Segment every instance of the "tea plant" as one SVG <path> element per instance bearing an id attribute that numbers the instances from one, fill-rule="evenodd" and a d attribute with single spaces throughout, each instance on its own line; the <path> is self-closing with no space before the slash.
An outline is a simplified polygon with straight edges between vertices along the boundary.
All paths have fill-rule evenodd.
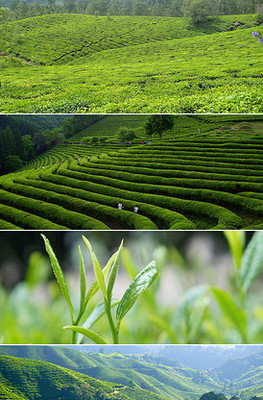
<path id="1" fill-rule="evenodd" d="M 129 112 L 152 113 L 202 113 L 213 112 L 220 113 L 261 112 L 263 91 L 261 75 L 262 55 L 257 52 L 257 44 L 250 40 L 253 23 L 249 23 L 251 16 L 234 16 L 218 17 L 215 23 L 206 28 L 189 29 L 188 21 L 182 18 L 148 17 L 117 17 L 112 22 L 100 16 L 99 20 L 83 15 L 62 15 L 56 14 L 17 21 L 12 25 L 20 25 L 25 39 L 13 47 L 10 53 L 20 57 L 25 61 L 21 67 L 2 66 L 6 70 L 1 79 L 1 112 L 94 113 L 125 113 Z M 242 29 L 227 31 L 232 27 L 233 21 L 242 19 L 243 24 Z"/>
<path id="2" fill-rule="evenodd" d="M 63 272 L 61 268 L 54 252 L 47 238 L 42 234 L 55 276 L 68 306 L 71 318 L 72 325 L 63 328 L 73 330 L 72 339 L 72 343 L 76 343 L 76 332 L 87 337 L 96 343 L 105 344 L 106 342 L 102 337 L 90 329 L 97 320 L 105 313 L 107 317 L 112 335 L 113 343 L 119 343 L 119 334 L 121 322 L 125 316 L 133 306 L 140 295 L 152 284 L 159 274 L 154 260 L 136 276 L 120 300 L 116 300 L 112 298 L 113 289 L 117 275 L 123 242 L 121 244 L 117 252 L 111 256 L 104 269 L 102 269 L 96 255 L 93 250 L 91 245 L 87 238 L 83 236 L 84 241 L 89 250 L 92 260 L 96 279 L 87 291 L 86 276 L 83 255 L 79 246 L 80 283 L 80 300 L 79 311 L 76 317 Z M 104 298 L 103 303 L 99 303 L 87 319 L 84 327 L 78 326 L 82 319 L 87 308 L 90 299 L 100 290 Z M 115 321 L 113 320 L 112 309 L 117 305 L 115 317 Z"/>
<path id="3" fill-rule="evenodd" d="M 48 241 L 44 238 L 50 259 L 39 253 L 32 253 L 25 278 L 9 290 L 0 284 L 0 342 L 5 343 L 80 343 L 94 341 L 98 343 L 113 342 L 149 344 L 158 343 L 258 343 L 263 341 L 263 307 L 260 301 L 262 288 L 263 254 L 263 231 L 253 233 L 248 243 L 248 234 L 241 231 L 229 231 L 224 234 L 219 232 L 200 232 L 190 235 L 183 232 L 130 232 L 127 239 L 128 248 L 123 248 L 122 243 L 101 269 L 98 258 L 87 239 L 84 243 L 84 248 L 80 250 L 73 245 L 70 253 L 76 254 L 80 269 L 80 274 L 73 269 L 62 271 L 57 258 Z M 202 257 L 202 245 L 206 248 L 214 235 L 219 239 L 217 243 L 227 242 L 230 250 L 218 251 L 214 257 L 211 249 L 211 260 Z M 195 245 L 195 251 L 190 254 L 187 246 L 178 251 L 171 240 L 173 235 L 190 237 Z M 86 249 L 91 256 L 95 277 L 94 283 L 88 268 L 85 253 Z M 98 232 L 101 247 L 108 232 Z M 146 265 L 152 259 L 157 260 L 146 267 L 141 273 L 137 265 Z M 128 277 L 132 283 L 125 292 L 126 285 L 121 282 Z M 160 244 L 162 236 L 169 238 L 169 243 Z M 57 279 L 51 280 L 49 274 L 54 270 Z M 117 300 L 115 293 L 126 293 Z M 120 272 L 118 268 L 119 262 L 122 267 Z M 141 290 L 146 292 L 140 297 Z M 150 290 L 146 290 L 153 281 Z"/>
<path id="4" fill-rule="evenodd" d="M 233 261 L 234 268 L 229 274 L 231 281 L 231 288 L 227 289 L 218 286 L 213 283 L 211 284 L 196 285 L 186 290 L 179 303 L 173 316 L 168 319 L 164 319 L 161 315 L 155 314 L 150 317 L 153 322 L 158 325 L 170 340 L 177 343 L 183 341 L 190 343 L 197 343 L 204 339 L 208 344 L 207 337 L 214 343 L 257 343 L 262 336 L 262 308 L 258 300 L 258 292 L 253 303 L 249 291 L 252 285 L 259 276 L 263 269 L 263 232 L 260 231 L 255 233 L 247 246 L 245 248 L 245 233 L 238 231 L 229 231 L 224 233 L 228 241 Z M 221 318 L 215 306 L 216 304 L 221 313 Z"/>
<path id="5" fill-rule="evenodd" d="M 197 133 L 198 126 L 192 123 L 188 137 L 184 138 L 167 139 L 149 144 L 135 143 L 131 145 L 111 143 L 104 145 L 60 144 L 30 162 L 21 170 L 0 177 L 0 216 L 2 229 L 14 229 L 18 227 L 25 229 L 121 229 L 152 230 L 163 229 L 180 230 L 209 229 L 225 230 L 234 229 L 261 229 L 263 221 L 262 199 L 263 195 L 262 176 L 263 167 L 262 148 L 262 133 L 256 136 L 251 127 L 263 130 L 262 116 L 252 116 L 246 126 L 251 129 L 250 136 L 234 132 L 215 135 L 213 130 L 205 138 Z M 233 126 L 238 120 L 236 116 L 212 117 L 199 116 L 197 120 L 202 131 L 217 127 L 232 120 Z M 178 125 L 183 128 L 192 122 L 190 116 L 177 117 Z M 124 207 L 121 211 L 116 208 L 121 200 Z M 132 212 L 136 203 L 140 209 L 138 213 Z M 205 118 L 209 119 L 206 124 L 199 121 Z"/>

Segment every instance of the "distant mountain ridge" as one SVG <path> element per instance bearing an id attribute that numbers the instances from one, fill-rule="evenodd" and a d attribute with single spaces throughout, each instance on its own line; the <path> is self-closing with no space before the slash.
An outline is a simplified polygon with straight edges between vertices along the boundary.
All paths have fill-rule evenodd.
<path id="1" fill-rule="evenodd" d="M 96 379 L 103 385 L 110 385 L 110 390 L 117 385 L 135 390 L 138 397 L 141 390 L 148 391 L 159 399 L 195 400 L 203 394 L 212 391 L 216 393 L 225 392 L 225 395 L 237 393 L 241 399 L 246 395 L 263 395 L 263 391 L 261 383 L 263 378 L 263 351 L 242 358 L 229 360 L 218 368 L 205 372 L 186 367 L 177 361 L 153 354 L 125 355 L 118 353 L 107 354 L 97 353 L 89 353 L 62 346 L 0 346 L 0 377 L 5 383 L 6 376 L 1 370 L 6 367 L 6 359 L 14 361 L 14 370 L 18 366 L 24 375 L 24 363 L 32 366 L 36 365 L 44 368 L 43 365 L 50 366 L 51 370 L 58 368 L 60 372 L 66 369 L 69 376 L 86 381 L 86 379 Z M 36 368 L 32 378 L 36 379 L 40 375 Z M 8 363 L 8 369 L 12 369 Z M 51 383 L 52 388 L 55 382 Z M 29 378 L 25 378 L 27 383 Z M 46 397 L 38 397 L 41 399 Z"/>

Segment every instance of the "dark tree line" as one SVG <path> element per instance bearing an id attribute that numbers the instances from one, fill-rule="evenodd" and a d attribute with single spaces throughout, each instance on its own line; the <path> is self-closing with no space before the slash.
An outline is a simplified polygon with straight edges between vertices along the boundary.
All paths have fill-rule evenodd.
<path id="1" fill-rule="evenodd" d="M 39 0 L 0 0 L 0 6 L 5 6 L 1 9 L 0 16 L 0 22 L 51 13 L 81 13 L 98 16 L 108 15 L 109 17 L 115 15 L 141 15 L 164 16 L 171 16 L 175 17 L 184 16 L 188 16 L 189 9 L 203 9 L 208 10 L 210 15 L 231 14 L 254 13 L 258 4 L 262 4 L 262 0 L 65 0 L 61 3 L 55 0 L 47 0 L 44 4 Z"/>
<path id="2" fill-rule="evenodd" d="M 210 392 L 208 392 L 202 395 L 199 400 L 228 400 L 226 396 L 222 393 L 215 393 L 212 391 Z M 255 396 L 253 396 L 248 399 L 250 400 L 263 400 L 263 397 L 259 396 L 261 397 Z M 231 397 L 230 400 L 241 400 L 239 396 L 235 395 Z"/>
<path id="3" fill-rule="evenodd" d="M 101 119 L 106 117 L 107 116 L 95 115 L 91 116 L 81 115 L 75 115 L 74 117 L 68 118 L 63 121 L 63 132 L 66 139 L 69 138 L 79 132 L 83 130 L 89 126 L 97 122 Z"/>
<path id="4" fill-rule="evenodd" d="M 44 152 L 56 144 L 63 139 L 63 135 L 60 129 L 56 128 L 51 130 L 36 131 L 34 126 L 20 118 L 14 118 L 6 116 L 0 116 L 0 174 L 11 172 L 20 168 L 28 161 L 34 157 Z"/>
<path id="5" fill-rule="evenodd" d="M 65 139 L 69 138 L 79 132 L 106 116 L 101 115 L 87 116 L 80 115 L 73 116 L 59 121 L 50 121 L 51 128 L 47 130 L 47 124 L 45 119 L 37 119 L 37 125 L 35 120 L 26 119 L 22 116 L 17 117 L 0 115 L 0 174 L 11 172 L 21 168 L 26 162 L 43 153 Z"/>

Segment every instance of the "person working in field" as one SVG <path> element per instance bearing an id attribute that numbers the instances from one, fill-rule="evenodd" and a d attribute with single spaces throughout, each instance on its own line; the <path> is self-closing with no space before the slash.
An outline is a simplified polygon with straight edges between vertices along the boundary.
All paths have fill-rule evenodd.
<path id="1" fill-rule="evenodd" d="M 135 212 L 133 213 L 138 213 L 139 207 L 138 209 L 137 203 L 134 207 L 133 211 Z"/>
<path id="2" fill-rule="evenodd" d="M 122 202 L 119 202 L 118 207 L 119 211 L 120 210 L 124 208 Z"/>

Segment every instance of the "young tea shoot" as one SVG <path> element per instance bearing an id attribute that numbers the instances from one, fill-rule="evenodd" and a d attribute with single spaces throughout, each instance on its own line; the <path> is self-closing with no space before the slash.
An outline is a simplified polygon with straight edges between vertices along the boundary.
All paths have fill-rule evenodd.
<path id="1" fill-rule="evenodd" d="M 62 294 L 66 301 L 71 317 L 71 325 L 65 326 L 64 329 L 68 329 L 72 331 L 72 343 L 80 343 L 84 336 L 96 343 L 101 344 L 106 344 L 107 342 L 104 338 L 91 329 L 95 323 L 105 314 L 107 318 L 112 337 L 112 342 L 115 344 L 119 343 L 119 333 L 122 320 L 134 305 L 142 293 L 148 289 L 151 284 L 155 281 L 159 274 L 155 261 L 151 261 L 150 264 L 137 274 L 129 286 L 120 300 L 113 298 L 113 290 L 116 280 L 118 272 L 121 254 L 123 247 L 123 240 L 121 243 L 117 252 L 112 255 L 103 270 L 89 240 L 83 235 L 84 242 L 88 249 L 92 260 L 95 276 L 95 280 L 87 290 L 86 272 L 82 252 L 79 246 L 80 285 L 80 299 L 79 310 L 77 314 L 75 312 L 63 271 L 52 248 L 48 239 L 43 235 L 41 235 L 44 239 L 46 250 L 49 256 L 52 268 Z M 99 291 L 101 292 L 103 299 L 88 316 L 84 322 L 80 325 L 83 320 L 87 310 L 90 299 Z M 112 310 L 117 306 L 115 312 Z"/>

